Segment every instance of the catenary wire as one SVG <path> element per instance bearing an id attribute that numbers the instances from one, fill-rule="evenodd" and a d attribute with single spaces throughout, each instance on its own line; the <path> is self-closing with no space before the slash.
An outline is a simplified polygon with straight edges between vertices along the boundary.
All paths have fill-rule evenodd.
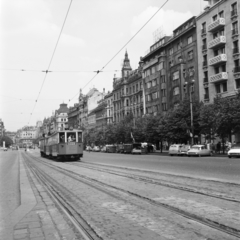
<path id="1" fill-rule="evenodd" d="M 69 6 L 61 29 L 56 43 L 54 49 L 54 50 L 51 57 L 47 70 L 45 71 L 45 75 L 39 92 L 36 100 L 32 111 L 31 114 L 30 118 L 28 122 L 28 126 L 29 124 L 30 120 L 31 122 L 31 117 L 34 110 L 36 106 L 40 95 L 43 87 L 46 80 L 47 76 L 49 70 L 54 56 L 59 42 L 60 38 L 62 34 L 63 29 L 69 13 L 72 3 L 73 0 L 70 0 Z"/>
<path id="2" fill-rule="evenodd" d="M 146 22 L 131 38 L 127 41 L 113 57 L 98 71 L 97 72 L 84 86 L 82 89 L 83 89 L 104 69 L 118 54 L 132 41 L 141 30 L 145 27 L 158 12 L 164 7 L 169 0 L 166 0 L 159 8 Z M 73 100 L 78 94 L 77 92 L 70 100 L 69 98 L 69 102 Z"/>

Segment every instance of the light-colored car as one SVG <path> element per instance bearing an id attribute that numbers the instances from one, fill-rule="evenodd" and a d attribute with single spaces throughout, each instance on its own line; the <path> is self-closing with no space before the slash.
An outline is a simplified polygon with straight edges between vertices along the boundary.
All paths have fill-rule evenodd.
<path id="1" fill-rule="evenodd" d="M 141 148 L 133 148 L 132 150 L 132 154 L 141 154 L 142 152 Z"/>
<path id="2" fill-rule="evenodd" d="M 180 153 L 180 149 L 181 151 L 182 144 L 172 144 L 174 145 L 170 145 L 168 154 L 171 156 L 175 155 L 179 155 Z"/>
<path id="3" fill-rule="evenodd" d="M 91 146 L 86 146 L 86 151 L 92 151 L 92 150 Z"/>
<path id="4" fill-rule="evenodd" d="M 4 151 L 8 151 L 8 148 L 4 147 L 3 150 Z"/>
<path id="5" fill-rule="evenodd" d="M 187 154 L 191 147 L 189 146 L 191 145 L 182 145 L 180 149 L 179 155 L 183 156 L 187 156 Z"/>
<path id="6" fill-rule="evenodd" d="M 98 146 L 94 146 L 92 150 L 92 151 L 96 152 L 100 152 L 100 148 Z"/>
<path id="7" fill-rule="evenodd" d="M 240 157 L 240 144 L 232 146 L 230 150 L 228 152 L 228 156 L 229 158 L 234 157 Z"/>
<path id="8" fill-rule="evenodd" d="M 189 156 L 187 157 L 194 156 L 212 156 L 212 153 L 210 149 L 206 149 L 208 148 L 204 145 L 193 145 L 190 150 L 189 150 L 187 154 Z"/>
<path id="9" fill-rule="evenodd" d="M 106 152 L 106 146 L 104 146 L 101 148 L 101 152 Z"/>

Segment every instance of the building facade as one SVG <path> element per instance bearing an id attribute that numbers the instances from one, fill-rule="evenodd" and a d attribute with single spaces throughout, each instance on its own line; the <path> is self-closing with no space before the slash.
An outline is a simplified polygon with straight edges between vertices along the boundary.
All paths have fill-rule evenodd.
<path id="1" fill-rule="evenodd" d="M 240 3 L 236 0 L 208 0 L 209 4 L 205 9 L 205 11 L 196 18 L 197 29 L 199 29 L 197 37 L 198 43 L 199 82 L 199 87 L 200 101 L 204 101 L 206 103 L 212 103 L 216 96 L 227 97 L 236 95 L 237 90 L 240 90 L 240 62 L 239 39 Z"/>
<path id="2" fill-rule="evenodd" d="M 60 103 L 60 107 L 57 111 L 56 109 L 55 113 L 56 129 L 54 130 L 59 131 L 64 130 L 68 128 L 68 114 L 69 108 L 68 110 L 67 104 L 63 103 L 61 105 Z"/>
<path id="3" fill-rule="evenodd" d="M 125 115 L 133 114 L 134 117 L 138 117 L 143 115 L 143 100 L 142 77 L 142 69 L 140 64 L 139 68 L 133 71 L 130 65 L 130 60 L 126 51 L 123 64 L 122 71 L 122 77 L 118 78 L 114 77 L 113 82 L 113 89 L 112 93 L 113 97 L 113 122 L 117 123 L 124 119 Z"/>
<path id="4" fill-rule="evenodd" d="M 75 103 L 73 107 L 69 107 L 68 116 L 68 127 L 71 128 L 71 127 L 75 129 L 77 129 L 79 126 L 79 103 Z"/>

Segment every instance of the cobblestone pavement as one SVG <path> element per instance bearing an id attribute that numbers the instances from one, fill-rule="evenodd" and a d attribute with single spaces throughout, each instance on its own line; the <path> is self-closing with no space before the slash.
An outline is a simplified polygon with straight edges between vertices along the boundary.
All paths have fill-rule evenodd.
<path id="1" fill-rule="evenodd" d="M 102 190 L 72 178 L 42 164 L 35 160 L 31 160 L 35 164 L 47 174 L 50 181 L 54 182 L 63 191 L 69 203 L 75 206 L 79 212 L 103 239 L 132 239 L 136 240 L 141 239 L 157 239 L 155 240 L 163 239 L 192 240 L 196 239 L 200 240 L 213 239 L 219 240 L 224 239 L 237 239 L 213 229 L 202 225 L 193 221 L 174 214 L 159 207 L 142 200 L 123 193 L 116 190 L 109 193 L 109 190 Z M 204 200 L 192 195 L 190 199 L 186 199 L 190 196 L 183 192 L 182 193 L 167 189 L 165 190 L 161 187 L 148 184 L 144 184 L 121 177 L 117 177 L 109 174 L 96 172 L 83 168 L 55 162 L 51 161 L 51 164 L 60 166 L 77 173 L 98 179 L 112 185 L 122 187 L 130 191 L 135 191 L 157 201 L 165 201 L 169 204 L 177 204 L 181 203 L 183 208 L 187 208 L 200 214 L 205 210 L 203 214 L 208 214 L 209 218 L 214 213 L 218 216 L 222 211 L 227 214 L 227 218 L 237 209 L 233 206 L 229 214 L 226 210 L 230 206 L 221 206 L 221 202 L 217 203 L 216 208 L 212 208 L 216 203 L 211 202 L 214 200 Z M 232 225 L 231 219 L 226 220 Z M 188 200 L 186 205 L 183 204 L 185 200 Z M 207 213 L 211 210 L 213 212 Z"/>

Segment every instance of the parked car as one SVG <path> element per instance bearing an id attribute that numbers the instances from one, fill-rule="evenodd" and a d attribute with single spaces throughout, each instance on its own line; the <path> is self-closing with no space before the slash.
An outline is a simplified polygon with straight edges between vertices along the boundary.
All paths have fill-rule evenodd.
<path id="1" fill-rule="evenodd" d="M 191 146 L 189 145 L 182 145 L 180 149 L 179 155 L 182 156 L 187 156 L 189 149 L 190 151 Z"/>
<path id="2" fill-rule="evenodd" d="M 4 151 L 8 151 L 8 148 L 4 147 L 3 150 Z"/>
<path id="3" fill-rule="evenodd" d="M 104 146 L 101 148 L 101 152 L 106 152 L 106 146 Z"/>
<path id="4" fill-rule="evenodd" d="M 194 156 L 212 156 L 212 153 L 210 149 L 206 149 L 208 148 L 204 145 L 193 145 L 190 150 L 189 150 L 187 154 L 189 156 L 187 157 Z"/>
<path id="5" fill-rule="evenodd" d="M 106 152 L 109 153 L 115 153 L 116 151 L 116 146 L 112 145 L 106 145 Z"/>
<path id="6" fill-rule="evenodd" d="M 142 150 L 141 143 L 133 143 L 132 146 L 132 154 L 141 154 L 142 152 Z"/>
<path id="7" fill-rule="evenodd" d="M 92 150 L 92 151 L 96 152 L 100 152 L 100 148 L 98 146 L 94 146 Z"/>
<path id="8" fill-rule="evenodd" d="M 228 152 L 228 156 L 229 158 L 234 157 L 240 157 L 240 144 L 238 144 L 233 146 L 232 146 L 230 150 Z"/>
<path id="9" fill-rule="evenodd" d="M 167 153 L 171 156 L 175 155 L 179 155 L 180 153 L 180 149 L 181 151 L 182 144 L 174 144 L 170 146 L 169 149 L 169 153 Z"/>
<path id="10" fill-rule="evenodd" d="M 86 151 L 92 151 L 92 150 L 91 146 L 86 146 Z"/>

